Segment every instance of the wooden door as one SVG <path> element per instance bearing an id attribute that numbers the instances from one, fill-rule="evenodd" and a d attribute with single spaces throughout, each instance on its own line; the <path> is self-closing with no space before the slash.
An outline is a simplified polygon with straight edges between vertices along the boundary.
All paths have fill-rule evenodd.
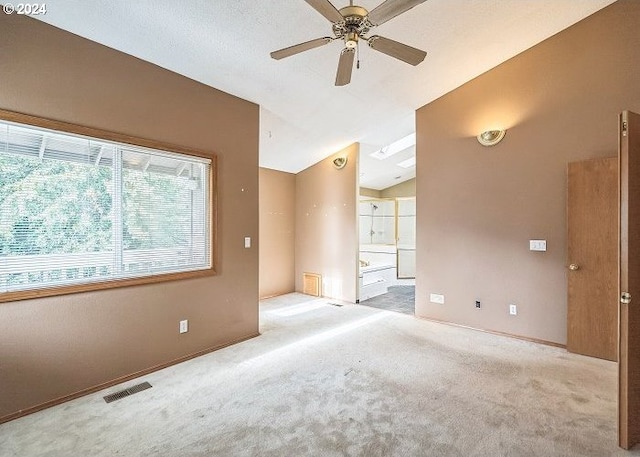
<path id="1" fill-rule="evenodd" d="M 640 441 L 640 115 L 626 111 L 620 115 L 619 130 L 619 167 L 620 175 L 619 186 L 620 230 L 619 261 L 620 325 L 619 332 L 620 336 L 619 349 L 620 358 L 619 369 L 619 446 L 629 449 Z"/>
<path id="2" fill-rule="evenodd" d="M 568 273 L 567 349 L 571 352 L 616 361 L 618 352 L 618 279 L 617 275 L 618 253 L 617 243 L 618 217 L 618 161 L 616 157 L 569 163 L 568 168 Z"/>

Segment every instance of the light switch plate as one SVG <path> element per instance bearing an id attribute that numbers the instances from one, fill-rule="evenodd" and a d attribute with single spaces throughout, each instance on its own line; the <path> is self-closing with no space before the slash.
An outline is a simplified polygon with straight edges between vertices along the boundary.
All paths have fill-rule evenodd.
<path id="1" fill-rule="evenodd" d="M 251 246 L 251 237 L 245 237 L 244 240 L 244 247 L 246 248 L 250 248 Z"/>
<path id="2" fill-rule="evenodd" d="M 547 251 L 546 240 L 530 240 L 530 251 Z"/>
<path id="3" fill-rule="evenodd" d="M 181 320 L 179 325 L 179 329 L 180 333 L 187 333 L 188 331 L 188 320 Z"/>
<path id="4" fill-rule="evenodd" d="M 445 303 L 445 299 L 444 295 L 438 294 L 432 294 L 434 293 L 430 294 L 430 301 L 433 303 L 443 304 Z"/>

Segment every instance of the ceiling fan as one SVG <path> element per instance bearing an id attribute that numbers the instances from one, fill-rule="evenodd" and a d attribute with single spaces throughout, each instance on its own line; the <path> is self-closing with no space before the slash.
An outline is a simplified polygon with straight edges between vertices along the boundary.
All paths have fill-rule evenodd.
<path id="1" fill-rule="evenodd" d="M 335 82 L 335 86 L 343 86 L 350 83 L 355 53 L 360 39 L 365 40 L 375 50 L 415 66 L 422 62 L 426 56 L 426 52 L 390 39 L 375 35 L 369 37 L 365 36 L 372 28 L 378 26 L 422 3 L 427 0 L 386 0 L 370 12 L 360 6 L 354 6 L 351 0 L 350 5 L 337 10 L 329 0 L 304 0 L 312 7 L 331 22 L 334 36 L 319 38 L 275 51 L 270 54 L 272 58 L 278 60 L 309 50 L 325 45 L 335 40 L 342 39 L 345 43 L 345 48 L 341 51 Z"/>

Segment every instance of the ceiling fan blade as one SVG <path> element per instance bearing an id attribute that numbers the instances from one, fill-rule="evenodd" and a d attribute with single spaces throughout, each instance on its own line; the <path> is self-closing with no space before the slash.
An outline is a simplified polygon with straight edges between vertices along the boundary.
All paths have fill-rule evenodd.
<path id="1" fill-rule="evenodd" d="M 368 15 L 369 22 L 374 25 L 380 25 L 397 16 L 422 3 L 427 0 L 386 0 L 371 11 Z"/>
<path id="2" fill-rule="evenodd" d="M 332 41 L 333 39 L 329 37 L 324 37 L 302 43 L 278 50 L 270 53 L 272 58 L 278 60 L 318 47 L 325 45 Z"/>
<path id="3" fill-rule="evenodd" d="M 332 23 L 341 22 L 345 19 L 343 17 L 340 13 L 333 5 L 329 0 L 305 0 L 308 4 L 321 14 Z"/>
<path id="4" fill-rule="evenodd" d="M 422 62 L 426 56 L 426 52 L 421 50 L 398 42 L 390 39 L 375 35 L 369 38 L 368 41 L 370 47 L 378 51 L 415 66 Z"/>
<path id="5" fill-rule="evenodd" d="M 342 86 L 346 85 L 350 83 L 353 66 L 354 59 L 355 55 L 355 49 L 351 48 L 345 48 L 341 53 L 338 66 L 335 83 L 335 86 Z"/>

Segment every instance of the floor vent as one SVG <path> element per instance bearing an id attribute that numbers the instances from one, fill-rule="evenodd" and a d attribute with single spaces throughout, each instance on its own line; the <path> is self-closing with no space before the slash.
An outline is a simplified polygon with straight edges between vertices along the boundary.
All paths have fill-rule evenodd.
<path id="1" fill-rule="evenodd" d="M 327 302 L 327 304 L 338 307 L 342 307 L 344 305 L 337 303 L 331 302 Z"/>
<path id="2" fill-rule="evenodd" d="M 308 273 L 304 272 L 303 275 L 303 293 L 309 295 L 319 297 L 321 294 L 321 275 L 312 273 Z"/>
<path id="3" fill-rule="evenodd" d="M 106 403 L 108 403 L 124 398 L 152 387 L 148 382 L 146 382 L 136 385 L 122 391 L 117 392 L 103 397 Z"/>

